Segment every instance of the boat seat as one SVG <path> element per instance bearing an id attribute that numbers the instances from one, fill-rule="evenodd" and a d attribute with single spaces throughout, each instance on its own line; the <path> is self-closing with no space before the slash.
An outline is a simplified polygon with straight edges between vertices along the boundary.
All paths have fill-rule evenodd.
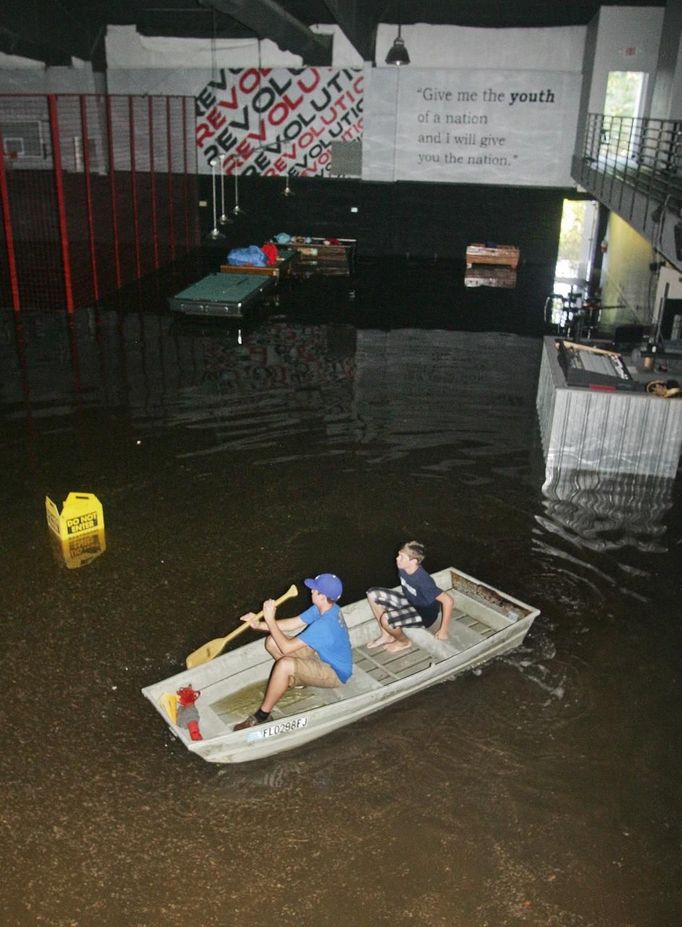
<path id="1" fill-rule="evenodd" d="M 507 625 L 506 623 L 496 626 L 492 623 L 461 612 L 451 624 L 448 637 L 450 642 L 461 650 L 471 647 L 490 637 Z"/>
<path id="2" fill-rule="evenodd" d="M 347 682 L 338 688 L 324 690 L 331 696 L 330 700 L 341 701 L 359 695 L 367 693 L 369 691 L 382 688 L 382 685 L 363 669 L 354 662 L 353 674 Z"/>

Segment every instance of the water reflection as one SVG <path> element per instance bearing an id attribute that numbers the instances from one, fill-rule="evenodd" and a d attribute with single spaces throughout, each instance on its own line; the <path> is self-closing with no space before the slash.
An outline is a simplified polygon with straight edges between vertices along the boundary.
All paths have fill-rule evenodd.
<path id="1" fill-rule="evenodd" d="M 628 473 L 597 473 L 593 471 L 567 470 L 552 470 L 543 486 L 545 517 L 537 516 L 537 521 L 566 540 L 597 551 L 617 550 L 623 548 L 660 552 L 668 550 L 660 541 L 666 533 L 664 518 L 672 505 L 674 481 L 651 476 Z"/>
<path id="2" fill-rule="evenodd" d="M 661 556 L 669 553 L 666 518 L 673 504 L 674 481 L 643 475 L 573 470 L 551 470 L 543 487 L 543 514 L 537 514 L 533 547 L 539 563 L 549 564 L 554 574 L 556 589 L 562 585 L 557 579 L 562 573 L 564 583 L 573 588 L 584 583 L 601 597 L 605 590 L 617 587 L 623 593 L 642 601 L 649 601 L 653 592 L 651 584 L 656 561 L 643 558 L 643 554 Z"/>
<path id="3" fill-rule="evenodd" d="M 464 284 L 466 288 L 481 287 L 485 287 L 511 289 L 516 287 L 517 283 L 517 273 L 515 269 L 510 267 L 503 267 L 475 265 L 476 266 L 467 267 L 464 278 Z"/>
<path id="4" fill-rule="evenodd" d="M 201 438 L 196 448 L 187 452 L 188 457 L 240 448 L 263 449 L 318 430 L 326 437 L 332 437 L 349 415 L 355 371 L 355 329 L 341 325 L 299 325 L 274 321 L 251 332 L 241 332 L 241 344 L 235 334 L 226 329 L 175 327 L 172 334 L 175 359 L 180 377 L 174 395 L 165 397 L 165 418 L 167 425 L 191 427 Z"/>
<path id="5" fill-rule="evenodd" d="M 186 456 L 216 453 L 229 448 L 265 448 L 306 434 L 333 447 L 381 443 L 390 457 L 456 442 L 467 460 L 491 453 L 503 442 L 505 455 L 526 447 L 525 431 L 532 419 L 539 341 L 514 335 L 403 328 L 390 331 L 360 330 L 345 324 L 305 324 L 274 318 L 250 330 L 221 325 L 182 323 L 167 316 L 106 313 L 91 310 L 68 320 L 58 315 L 27 315 L 20 342 L 6 332 L 5 358 L 18 374 L 0 383 L 0 400 L 9 419 L 66 414 L 78 410 L 127 408 L 135 427 L 147 433 L 163 428 L 191 429 L 194 440 Z M 467 461 L 439 461 L 446 470 Z M 506 372 L 511 363 L 515 373 L 511 380 Z"/>
<path id="6" fill-rule="evenodd" d="M 150 436 L 172 436 L 172 456 L 179 461 L 242 451 L 259 451 L 258 461 L 274 463 L 352 454 L 358 467 L 379 467 L 390 461 L 407 460 L 410 467 L 435 481 L 455 478 L 469 486 L 492 487 L 502 478 L 514 486 L 538 484 L 539 460 L 534 402 L 541 340 L 512 334 L 411 328 L 363 329 L 344 323 L 312 324 L 277 316 L 239 330 L 213 321 L 176 320 L 167 314 L 121 313 L 93 309 L 74 316 L 25 313 L 20 322 L 8 315 L 1 320 L 0 359 L 9 373 L 0 383 L 0 403 L 7 420 L 28 422 L 27 434 L 34 439 L 36 422 L 53 420 L 98 409 L 125 416 L 139 444 Z M 658 552 L 664 548 L 665 516 L 673 501 L 670 482 L 563 470 L 550 473 L 543 486 L 543 512 L 536 514 L 534 544 L 565 564 L 568 550 L 601 554 L 621 550 Z M 92 418 L 83 418 L 83 430 L 92 427 Z"/>
<path id="7" fill-rule="evenodd" d="M 356 397 L 356 414 L 364 442 L 378 441 L 387 457 L 399 457 L 412 450 L 422 451 L 447 444 L 456 455 L 429 465 L 442 472 L 467 465 L 480 458 L 504 456 L 506 467 L 512 463 L 515 453 L 522 451 L 527 459 L 528 424 L 533 412 L 532 399 L 537 377 L 538 344 L 528 339 L 498 334 L 402 329 L 391 331 L 363 331 L 358 333 Z M 513 379 L 506 371 L 514 369 Z"/>

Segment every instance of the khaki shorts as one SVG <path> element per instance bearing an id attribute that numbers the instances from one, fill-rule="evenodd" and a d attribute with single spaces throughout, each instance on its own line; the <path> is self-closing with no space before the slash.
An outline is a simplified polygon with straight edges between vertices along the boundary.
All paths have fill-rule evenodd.
<path id="1" fill-rule="evenodd" d="M 331 688 L 338 687 L 341 683 L 336 673 L 331 666 L 320 658 L 316 651 L 306 645 L 304 649 L 291 656 L 295 665 L 294 673 L 289 676 L 289 688 L 298 685 L 307 685 L 315 687 Z"/>

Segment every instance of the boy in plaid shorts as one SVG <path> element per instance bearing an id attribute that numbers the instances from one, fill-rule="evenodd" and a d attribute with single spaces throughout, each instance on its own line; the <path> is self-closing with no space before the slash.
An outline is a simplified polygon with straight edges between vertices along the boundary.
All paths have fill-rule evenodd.
<path id="1" fill-rule="evenodd" d="M 401 591 L 378 587 L 373 587 L 367 591 L 368 602 L 382 632 L 378 638 L 367 645 L 369 649 L 384 647 L 385 651 L 396 652 L 407 649 L 411 646 L 411 642 L 401 630 L 406 627 L 419 627 L 428 628 L 436 624 L 440 617 L 440 625 L 434 636 L 440 640 L 447 640 L 453 605 L 451 597 L 440 589 L 422 565 L 425 554 L 424 545 L 417 541 L 407 541 L 401 547 L 396 558 L 401 587 Z"/>

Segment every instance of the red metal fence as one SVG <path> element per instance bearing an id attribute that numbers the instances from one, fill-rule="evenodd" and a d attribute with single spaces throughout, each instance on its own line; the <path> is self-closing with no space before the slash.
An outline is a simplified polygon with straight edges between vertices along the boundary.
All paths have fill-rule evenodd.
<path id="1" fill-rule="evenodd" d="M 198 192 L 195 134 L 195 105 L 192 97 L 117 96 L 60 94 L 40 95 L 0 95 L 0 307 L 63 309 L 69 311 L 90 304 L 193 250 L 199 245 Z"/>

